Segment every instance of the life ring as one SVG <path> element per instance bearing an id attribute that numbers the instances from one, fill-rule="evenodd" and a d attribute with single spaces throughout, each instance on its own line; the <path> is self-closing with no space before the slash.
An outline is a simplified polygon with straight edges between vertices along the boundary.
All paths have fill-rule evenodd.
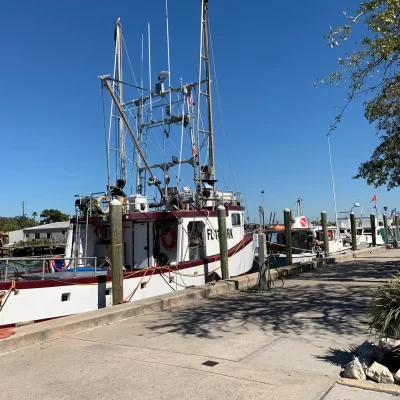
<path id="1" fill-rule="evenodd" d="M 101 196 L 97 198 L 97 206 L 102 210 L 104 214 L 109 214 L 109 211 L 108 200 L 107 196 Z M 128 198 L 120 197 L 117 199 L 121 202 L 122 206 L 122 212 L 124 213 L 128 213 L 129 209 L 129 202 Z"/>
<path id="2" fill-rule="evenodd" d="M 165 249 L 170 250 L 171 250 L 176 247 L 177 241 L 177 236 L 176 231 L 170 228 L 165 228 L 162 234 L 162 244 Z"/>

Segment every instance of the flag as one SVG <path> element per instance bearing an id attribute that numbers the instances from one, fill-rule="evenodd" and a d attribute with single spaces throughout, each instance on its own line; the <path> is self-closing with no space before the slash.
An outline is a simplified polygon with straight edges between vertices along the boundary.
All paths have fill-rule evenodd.
<path id="1" fill-rule="evenodd" d="M 196 147 L 197 146 L 193 145 L 192 150 L 192 156 L 195 156 L 197 152 Z"/>
<path id="2" fill-rule="evenodd" d="M 193 107 L 193 101 L 192 94 L 190 91 L 190 94 L 188 98 L 189 106 L 189 107 Z"/>
<path id="3" fill-rule="evenodd" d="M 371 208 L 375 208 L 377 211 L 377 206 L 375 205 Z"/>
<path id="4" fill-rule="evenodd" d="M 376 201 L 374 202 L 376 202 L 377 198 L 375 193 L 371 201 L 372 202 Z"/>
<path id="5" fill-rule="evenodd" d="M 390 213 L 389 219 L 390 218 L 391 218 L 395 215 L 396 211 L 396 208 L 394 208 Z"/>

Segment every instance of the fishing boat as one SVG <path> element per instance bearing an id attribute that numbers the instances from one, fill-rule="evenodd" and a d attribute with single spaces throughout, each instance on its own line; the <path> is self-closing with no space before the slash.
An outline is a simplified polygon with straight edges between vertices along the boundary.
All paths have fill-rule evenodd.
<path id="1" fill-rule="evenodd" d="M 370 217 L 362 217 L 356 219 L 356 237 L 358 246 L 372 246 L 372 230 Z M 385 241 L 383 236 L 384 232 L 384 221 L 383 216 L 376 216 L 376 245 L 384 245 Z M 351 236 L 351 227 L 349 218 L 340 218 L 339 221 L 340 230 L 342 235 Z M 392 218 L 388 218 L 388 227 L 389 239 L 392 240 L 394 236 L 393 229 L 394 225 L 394 221 Z"/>
<path id="2" fill-rule="evenodd" d="M 292 259 L 292 264 L 308 262 L 313 259 L 348 251 L 350 247 L 343 239 L 338 228 L 333 225 L 327 227 L 329 249 L 329 253 L 326 254 L 324 243 L 322 227 L 318 225 L 311 224 L 307 218 L 302 213 L 302 199 L 299 198 L 296 203 L 296 216 L 292 218 L 291 225 Z M 267 227 L 266 231 L 270 252 L 270 259 L 271 263 L 280 266 L 287 265 L 285 237 L 285 231 L 283 226 L 277 227 Z"/>
<path id="3" fill-rule="evenodd" d="M 212 110 L 210 41 L 208 10 L 208 0 L 201 0 L 199 70 L 195 81 L 172 86 L 169 53 L 169 42 L 167 33 L 168 69 L 159 73 L 154 88 L 151 83 L 150 25 L 148 26 L 149 70 L 149 88 L 145 89 L 143 83 L 128 84 L 124 82 L 122 66 L 124 43 L 121 20 L 117 20 L 115 26 L 114 75 L 100 76 L 104 97 L 110 99 L 110 120 L 107 135 L 107 161 L 108 179 L 105 191 L 77 197 L 75 201 L 76 213 L 70 224 L 65 256 L 29 259 L 1 259 L 0 264 L 0 326 L 11 326 L 24 321 L 40 321 L 102 308 L 112 305 L 110 203 L 117 199 L 122 205 L 123 245 L 123 295 L 125 303 L 184 289 L 191 286 L 206 284 L 222 278 L 220 259 L 217 206 L 225 206 L 230 277 L 244 274 L 252 268 L 253 262 L 252 234 L 246 236 L 244 228 L 244 209 L 240 192 L 219 189 L 217 184 Z M 128 180 L 130 172 L 134 179 L 130 194 Z"/>

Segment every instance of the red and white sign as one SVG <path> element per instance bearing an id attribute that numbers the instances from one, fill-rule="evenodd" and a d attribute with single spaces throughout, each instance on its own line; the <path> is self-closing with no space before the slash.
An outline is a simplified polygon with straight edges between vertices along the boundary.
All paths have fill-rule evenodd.
<path id="1" fill-rule="evenodd" d="M 308 226 L 306 217 L 301 217 L 300 219 L 301 227 L 306 227 Z"/>

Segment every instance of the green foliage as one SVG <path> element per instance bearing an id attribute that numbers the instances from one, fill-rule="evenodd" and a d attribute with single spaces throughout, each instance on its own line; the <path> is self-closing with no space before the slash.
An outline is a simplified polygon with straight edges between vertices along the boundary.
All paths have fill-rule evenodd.
<path id="1" fill-rule="evenodd" d="M 40 215 L 42 219 L 40 223 L 41 225 L 45 224 L 57 222 L 67 221 L 69 220 L 69 216 L 56 209 L 44 209 Z"/>
<path id="2" fill-rule="evenodd" d="M 371 99 L 364 102 L 365 115 L 370 123 L 375 123 L 378 131 L 386 131 L 385 135 L 381 137 L 381 143 L 375 150 L 370 160 L 361 164 L 356 179 L 363 178 L 371 185 L 378 186 L 387 185 L 389 190 L 400 185 L 400 179 L 395 161 L 392 156 L 398 149 L 398 132 L 400 125 L 400 77 L 399 73 L 400 51 L 400 0 L 369 0 L 361 3 L 353 16 L 349 16 L 344 12 L 346 22 L 343 26 L 331 29 L 325 36 L 330 47 L 337 47 L 341 41 L 347 41 L 352 34 L 359 26 L 361 39 L 356 41 L 353 49 L 338 59 L 339 68 L 331 73 L 328 78 L 318 80 L 333 85 L 338 85 L 341 81 L 348 86 L 348 94 L 347 101 L 331 127 L 330 132 L 334 130 L 341 121 L 345 109 L 352 101 L 361 96 L 372 95 Z"/>
<path id="3" fill-rule="evenodd" d="M 0 231 L 4 231 L 6 232 L 10 231 L 19 230 L 23 228 L 24 227 L 32 227 L 36 225 L 35 219 L 19 216 L 15 217 L 0 217 Z"/>
<path id="4" fill-rule="evenodd" d="M 370 322 L 370 328 L 375 330 L 380 336 L 400 339 L 400 276 L 398 275 L 393 277 L 393 279 L 382 285 L 377 288 L 369 310 Z"/>
<path id="5" fill-rule="evenodd" d="M 376 187 L 384 185 L 387 185 L 388 190 L 400 186 L 400 133 L 394 133 L 381 136 L 381 143 L 374 151 L 369 161 L 361 163 L 357 174 L 354 178 L 361 178 L 366 179 L 368 184 Z"/>

